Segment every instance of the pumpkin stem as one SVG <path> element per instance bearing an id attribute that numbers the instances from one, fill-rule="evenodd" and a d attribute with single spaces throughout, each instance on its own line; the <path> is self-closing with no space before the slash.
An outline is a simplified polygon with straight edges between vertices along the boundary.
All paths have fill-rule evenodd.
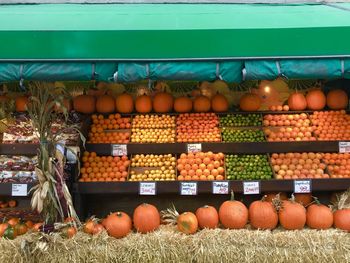
<path id="1" fill-rule="evenodd" d="M 231 190 L 231 196 L 230 200 L 232 201 L 236 200 L 234 198 L 234 192 L 235 191 Z"/>
<path id="2" fill-rule="evenodd" d="M 122 213 L 121 212 L 117 212 L 116 214 L 118 217 L 122 217 Z"/>
<path id="3" fill-rule="evenodd" d="M 293 193 L 292 192 L 291 197 L 289 200 L 294 203 L 296 202 L 295 199 L 295 197 Z"/>
<path id="4" fill-rule="evenodd" d="M 264 201 L 262 202 L 266 201 L 267 195 L 264 195 L 261 200 L 262 201 Z"/>
<path id="5" fill-rule="evenodd" d="M 281 210 L 282 210 L 282 200 L 280 198 L 280 193 L 279 193 L 272 199 L 272 203 L 274 207 L 277 212 Z"/>
<path id="6" fill-rule="evenodd" d="M 318 198 L 314 196 L 311 197 L 314 199 L 314 200 L 305 207 L 307 207 L 315 203 L 317 205 L 321 205 L 321 204 Z"/>

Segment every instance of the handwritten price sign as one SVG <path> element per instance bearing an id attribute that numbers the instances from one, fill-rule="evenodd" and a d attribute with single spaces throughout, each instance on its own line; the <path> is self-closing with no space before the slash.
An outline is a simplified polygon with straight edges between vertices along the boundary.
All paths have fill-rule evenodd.
<path id="1" fill-rule="evenodd" d="M 294 193 L 311 193 L 311 180 L 295 180 L 294 183 Z"/>
<path id="2" fill-rule="evenodd" d="M 139 189 L 139 194 L 142 195 L 156 195 L 156 183 L 154 182 L 140 182 Z"/>
<path id="3" fill-rule="evenodd" d="M 212 186 L 213 186 L 212 190 L 213 194 L 228 194 L 229 192 L 229 183 L 227 182 L 216 182 L 214 181 Z"/>
<path id="4" fill-rule="evenodd" d="M 187 151 L 188 153 L 192 153 L 201 152 L 202 150 L 202 145 L 199 143 L 195 144 L 187 144 Z"/>
<path id="5" fill-rule="evenodd" d="M 27 196 L 28 188 L 27 184 L 12 184 L 12 196 Z"/>
<path id="6" fill-rule="evenodd" d="M 244 195 L 247 195 L 260 194 L 260 182 L 256 181 L 254 182 L 243 182 L 243 191 Z"/>
<path id="7" fill-rule="evenodd" d="M 197 183 L 195 182 L 181 182 L 180 189 L 180 194 L 183 195 L 197 195 Z"/>
<path id="8" fill-rule="evenodd" d="M 339 142 L 339 153 L 350 153 L 350 142 Z"/>
<path id="9" fill-rule="evenodd" d="M 129 154 L 127 152 L 127 145 L 125 144 L 113 144 L 112 147 L 112 156 L 121 156 Z"/>

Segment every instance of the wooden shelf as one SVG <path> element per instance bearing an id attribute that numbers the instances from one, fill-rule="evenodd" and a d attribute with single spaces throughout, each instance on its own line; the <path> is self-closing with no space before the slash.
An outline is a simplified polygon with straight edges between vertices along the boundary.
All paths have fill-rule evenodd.
<path id="1" fill-rule="evenodd" d="M 12 185 L 15 184 L 27 184 L 27 191 L 29 192 L 32 187 L 36 185 L 36 183 L 0 183 L 0 196 L 12 196 Z M 27 195 L 29 195 L 28 193 Z"/>
<path id="2" fill-rule="evenodd" d="M 84 194 L 132 194 L 139 195 L 140 182 L 99 182 L 95 183 L 89 182 L 87 183 L 76 183 L 73 188 L 75 193 Z M 312 179 L 311 182 L 312 192 L 334 191 L 340 191 L 347 190 L 350 186 L 350 178 L 343 179 Z M 260 190 L 262 193 L 267 192 L 294 192 L 294 180 L 262 180 L 260 183 Z M 176 194 L 180 195 L 180 189 L 181 181 L 169 181 L 171 182 L 158 181 L 156 184 L 156 189 L 157 195 L 166 194 Z M 212 194 L 213 185 L 213 181 L 197 181 L 197 194 Z M 248 181 L 235 180 L 237 181 L 221 181 L 229 183 L 229 189 L 233 190 L 236 193 L 243 193 L 243 182 L 250 182 Z"/>

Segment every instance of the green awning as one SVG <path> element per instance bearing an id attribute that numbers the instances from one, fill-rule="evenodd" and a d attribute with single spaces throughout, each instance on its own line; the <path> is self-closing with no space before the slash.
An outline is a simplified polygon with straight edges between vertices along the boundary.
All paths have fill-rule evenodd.
<path id="1" fill-rule="evenodd" d="M 88 5 L 72 4 L 44 5 L 0 5 L 0 60 L 127 60 L 218 59 L 320 56 L 350 56 L 350 4 L 335 4 L 331 6 L 318 4 L 314 5 L 271 5 L 215 4 L 94 4 Z"/>

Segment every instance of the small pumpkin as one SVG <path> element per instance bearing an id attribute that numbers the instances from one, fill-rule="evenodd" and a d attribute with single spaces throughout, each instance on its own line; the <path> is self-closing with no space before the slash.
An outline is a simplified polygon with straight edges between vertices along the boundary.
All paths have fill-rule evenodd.
<path id="1" fill-rule="evenodd" d="M 71 226 L 69 227 L 67 227 L 63 228 L 62 233 L 64 237 L 69 238 L 69 239 L 74 237 L 76 235 L 77 231 L 77 229 L 75 227 Z"/>
<path id="2" fill-rule="evenodd" d="M 239 229 L 244 228 L 248 221 L 248 210 L 247 208 L 242 202 L 234 200 L 234 196 L 232 191 L 231 194 L 231 200 L 226 201 L 222 203 L 219 209 L 219 217 L 220 221 L 223 225 L 225 228 L 234 229 Z"/>
<path id="3" fill-rule="evenodd" d="M 93 220 L 89 220 L 84 224 L 83 229 L 83 231 L 88 234 L 92 234 L 95 226 L 95 222 Z"/>
<path id="4" fill-rule="evenodd" d="M 329 229 L 333 224 L 333 214 L 330 208 L 326 206 L 321 204 L 316 199 L 316 204 L 314 204 L 310 205 L 307 209 L 307 215 L 306 213 L 307 218 L 306 222 L 307 226 L 311 228 L 320 230 L 323 229 Z"/>
<path id="5" fill-rule="evenodd" d="M 275 208 L 272 203 L 265 200 L 265 197 L 263 197 L 262 200 L 255 201 L 250 204 L 249 209 L 249 221 L 252 227 L 258 229 L 268 229 L 273 230 L 271 229 L 277 228 L 276 227 L 278 223 L 278 215 Z"/>
<path id="6" fill-rule="evenodd" d="M 306 221 L 306 211 L 304 206 L 299 203 L 295 202 L 292 198 L 292 200 L 286 200 L 282 201 L 282 206 L 278 213 L 279 217 L 279 221 L 283 228 L 289 230 L 298 230 L 302 229 L 305 225 Z"/>
<path id="7" fill-rule="evenodd" d="M 240 98 L 239 104 L 242 111 L 258 111 L 261 105 L 261 100 L 259 96 L 255 94 L 249 93 L 245 94 Z"/>
<path id="8" fill-rule="evenodd" d="M 98 97 L 96 101 L 96 111 L 99 113 L 105 114 L 107 113 L 111 113 L 115 111 L 115 101 L 113 97 L 108 95 L 102 95 Z"/>
<path id="9" fill-rule="evenodd" d="M 1 223 L 0 226 L 0 237 L 2 237 L 3 236 L 5 231 L 9 226 L 9 224 L 7 223 Z"/>
<path id="10" fill-rule="evenodd" d="M 27 111 L 27 105 L 29 101 L 28 97 L 26 96 L 18 96 L 17 98 L 16 96 L 15 103 L 15 107 L 17 112 L 23 112 Z"/>
<path id="11" fill-rule="evenodd" d="M 134 108 L 134 103 L 133 98 L 130 94 L 126 93 L 124 93 L 119 95 L 118 95 L 115 101 L 116 105 L 116 111 L 123 114 L 128 114 L 133 112 Z"/>
<path id="12" fill-rule="evenodd" d="M 93 235 L 97 235 L 101 233 L 104 229 L 103 225 L 101 224 L 97 224 L 99 223 L 95 224 L 92 232 Z"/>
<path id="13" fill-rule="evenodd" d="M 33 231 L 37 232 L 41 231 L 44 224 L 40 222 L 35 224 L 34 224 L 33 228 L 32 226 Z"/>
<path id="14" fill-rule="evenodd" d="M 15 218 L 10 218 L 7 222 L 10 226 L 14 227 L 16 225 L 21 221 L 19 220 L 21 219 L 17 218 L 13 217 Z"/>
<path id="15" fill-rule="evenodd" d="M 212 97 L 211 102 L 211 107 L 214 112 L 227 112 L 229 108 L 229 103 L 227 99 L 224 95 L 218 93 Z"/>
<path id="16" fill-rule="evenodd" d="M 307 106 L 308 109 L 313 110 L 322 110 L 326 105 L 326 97 L 324 93 L 320 90 L 319 89 L 315 89 L 308 92 L 306 96 Z"/>
<path id="17" fill-rule="evenodd" d="M 185 96 L 181 96 L 181 97 L 176 98 L 174 102 L 174 110 L 179 113 L 187 113 L 192 111 L 193 104 L 191 99 L 189 97 Z"/>
<path id="18" fill-rule="evenodd" d="M 34 223 L 30 220 L 26 221 L 25 223 L 28 228 L 28 229 L 32 229 L 34 227 Z"/>
<path id="19" fill-rule="evenodd" d="M 195 112 L 209 112 L 211 108 L 211 102 L 209 98 L 203 95 L 202 95 L 195 97 L 193 104 L 193 108 Z"/>
<path id="20" fill-rule="evenodd" d="M 148 113 L 152 111 L 152 101 L 150 97 L 146 95 L 140 95 L 142 96 L 138 96 L 135 101 L 135 108 L 137 112 L 142 113 Z"/>
<path id="21" fill-rule="evenodd" d="M 87 114 L 91 114 L 95 112 L 96 108 L 95 109 L 96 104 L 95 97 L 91 95 L 78 95 L 80 96 L 76 96 L 73 100 L 73 106 L 74 110 L 80 113 Z"/>
<path id="22" fill-rule="evenodd" d="M 326 99 L 327 103 L 327 105 L 330 109 L 337 110 L 345 109 L 347 108 L 349 99 L 347 94 L 344 90 L 340 89 L 334 89 L 336 90 L 331 90 L 327 95 Z"/>
<path id="23" fill-rule="evenodd" d="M 177 221 L 177 227 L 180 232 L 187 234 L 194 234 L 198 229 L 198 221 L 196 215 L 191 212 L 185 212 L 178 216 Z"/>
<path id="24" fill-rule="evenodd" d="M 117 238 L 121 238 L 127 236 L 130 232 L 132 228 L 132 222 L 130 216 L 123 212 L 116 212 L 107 216 L 105 220 L 103 221 L 103 225 L 110 236 Z M 94 229 L 92 229 L 92 234 L 94 231 Z"/>
<path id="25" fill-rule="evenodd" d="M 307 105 L 307 102 L 305 97 L 302 93 L 297 92 L 290 94 L 290 95 L 288 99 L 288 105 L 290 110 L 298 111 L 302 111 L 306 109 Z"/>
<path id="26" fill-rule="evenodd" d="M 158 113 L 167 113 L 171 111 L 172 111 L 174 102 L 173 96 L 170 94 L 166 92 L 160 92 L 156 94 L 153 99 L 153 110 Z"/>
<path id="27" fill-rule="evenodd" d="M 160 225 L 160 214 L 157 208 L 154 206 L 150 204 L 145 203 L 140 205 L 134 210 L 133 219 L 134 225 L 137 231 L 141 233 L 146 233 L 151 232 L 157 229 Z"/>
<path id="28" fill-rule="evenodd" d="M 266 198 L 264 200 L 268 202 L 272 202 L 273 199 L 278 197 L 279 194 L 279 199 L 282 200 L 287 200 L 288 198 L 287 193 L 283 192 L 277 193 L 279 192 L 269 192 L 271 193 L 266 193 L 264 197 Z"/>
<path id="29" fill-rule="evenodd" d="M 301 204 L 306 207 L 307 206 L 311 203 L 313 202 L 313 198 L 311 193 L 304 193 L 306 194 L 296 193 L 298 194 L 294 194 L 295 201 Z"/>
<path id="30" fill-rule="evenodd" d="M 350 232 L 350 208 L 345 208 L 337 210 L 333 213 L 334 227 L 345 231 Z"/>
<path id="31" fill-rule="evenodd" d="M 27 225 L 23 223 L 20 223 L 18 224 L 14 227 L 18 236 L 23 235 L 27 233 L 28 229 Z"/>
<path id="32" fill-rule="evenodd" d="M 205 206 L 198 208 L 196 212 L 196 215 L 198 222 L 199 227 L 203 229 L 203 228 L 214 229 L 218 226 L 219 220 L 219 216 L 217 210 L 212 206 L 205 205 Z"/>
<path id="33" fill-rule="evenodd" d="M 12 208 L 16 207 L 17 205 L 17 201 L 15 200 L 10 200 L 8 203 L 9 207 Z"/>

